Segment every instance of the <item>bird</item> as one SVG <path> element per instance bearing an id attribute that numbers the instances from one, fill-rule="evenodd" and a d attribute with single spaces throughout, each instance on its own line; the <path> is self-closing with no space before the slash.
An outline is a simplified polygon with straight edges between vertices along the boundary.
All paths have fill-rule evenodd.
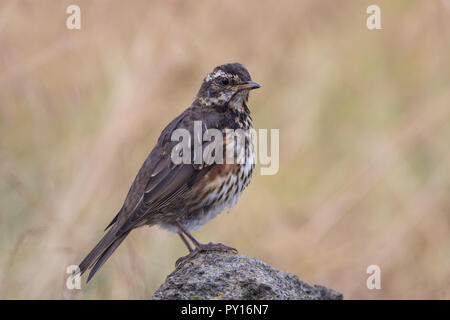
<path id="1" fill-rule="evenodd" d="M 241 63 L 228 63 L 216 67 L 204 78 L 192 104 L 164 128 L 155 145 L 138 172 L 132 184 L 121 208 L 105 229 L 105 234 L 79 265 L 78 273 L 82 275 L 89 270 L 88 283 L 133 229 L 144 226 L 156 226 L 178 234 L 190 253 L 176 261 L 175 266 L 203 251 L 228 251 L 237 252 L 237 250 L 222 243 L 202 243 L 192 235 L 191 230 L 197 230 L 227 208 L 231 210 L 251 180 L 255 165 L 255 153 L 253 140 L 247 138 L 243 144 L 236 143 L 224 135 L 227 130 L 242 130 L 246 132 L 253 130 L 252 119 L 247 105 L 250 91 L 261 87 L 257 82 L 253 81 L 247 69 Z M 244 161 L 233 162 L 207 161 L 203 159 L 194 162 L 195 152 L 186 153 L 190 161 L 177 163 L 173 159 L 174 149 L 179 142 L 171 136 L 179 129 L 194 135 L 195 123 L 200 121 L 202 133 L 209 129 L 216 129 L 224 134 L 223 147 L 222 151 L 243 152 Z M 201 147 L 206 147 L 211 141 L 200 139 Z M 195 138 L 188 140 L 191 146 L 194 142 Z"/>

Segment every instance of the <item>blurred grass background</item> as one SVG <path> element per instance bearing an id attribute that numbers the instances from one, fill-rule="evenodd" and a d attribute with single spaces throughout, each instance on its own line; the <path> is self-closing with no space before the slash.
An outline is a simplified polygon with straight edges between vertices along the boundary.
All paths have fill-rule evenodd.
<path id="1" fill-rule="evenodd" d="M 66 266 L 78 263 L 101 238 L 103 229 L 116 214 L 138 170 L 165 125 L 191 103 L 204 76 L 218 64 L 240 61 L 263 87 L 250 95 L 250 106 L 256 128 L 280 128 L 280 170 L 275 176 L 256 176 L 231 214 L 222 214 L 195 234 L 203 241 L 224 242 L 275 267 L 298 275 L 300 279 L 342 291 L 346 299 L 450 298 L 450 90 L 450 1 L 406 0 L 384 1 L 131 1 L 4 1 L 0 2 L 0 299 L 149 298 L 186 250 L 179 237 L 156 228 L 135 230 L 82 292 L 65 290 Z M 366 27 L 366 7 L 371 4 L 380 4 L 383 30 L 369 31 Z M 65 9 L 72 3 L 81 6 L 81 31 L 67 30 Z M 381 267 L 382 290 L 368 290 L 366 268 L 373 263 Z"/>

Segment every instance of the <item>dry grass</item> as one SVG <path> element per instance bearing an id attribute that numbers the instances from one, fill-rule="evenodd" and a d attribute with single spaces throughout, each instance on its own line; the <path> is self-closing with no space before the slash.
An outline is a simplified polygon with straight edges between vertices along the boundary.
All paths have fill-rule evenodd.
<path id="1" fill-rule="evenodd" d="M 370 1 L 168 1 L 151 3 L 147 1 L 5 1 L 0 6 L 0 298 L 48 299 L 69 298 L 149 298 L 185 250 L 178 237 L 161 230 L 144 228 L 134 231 L 82 293 L 64 290 L 66 265 L 77 264 L 102 235 L 102 230 L 120 207 L 133 178 L 165 124 L 190 104 L 203 76 L 218 64 L 241 61 L 264 88 L 252 94 L 250 106 L 257 128 L 280 128 L 280 172 L 273 176 L 257 176 L 230 215 L 224 213 L 197 233 L 199 239 L 224 242 L 312 283 L 319 283 L 343 292 L 346 298 L 450 298 L 450 149 L 450 59 L 450 1 L 377 1 L 381 4 L 383 31 L 370 31 L 365 27 L 366 9 Z M 82 30 L 73 32 L 65 29 L 66 6 L 77 2 L 82 8 Z M 382 269 L 382 290 L 367 290 L 365 269 L 375 263 Z"/>

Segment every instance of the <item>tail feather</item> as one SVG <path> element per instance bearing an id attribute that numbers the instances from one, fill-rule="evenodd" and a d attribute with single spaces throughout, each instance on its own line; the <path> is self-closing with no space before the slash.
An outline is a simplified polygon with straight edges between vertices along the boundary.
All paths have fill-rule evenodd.
<path id="1" fill-rule="evenodd" d="M 79 265 L 80 273 L 82 276 L 87 270 L 93 266 L 93 268 L 88 277 L 88 282 L 92 277 L 120 244 L 125 238 L 128 234 L 128 232 L 121 235 L 116 235 L 117 231 L 114 227 L 109 230 L 99 242 L 83 260 Z"/>
<path id="2" fill-rule="evenodd" d="M 101 254 L 89 273 L 87 280 L 88 283 L 90 280 L 100 268 L 112 254 L 122 242 L 126 237 L 129 233 L 127 232 L 115 239 L 113 243 Z"/>

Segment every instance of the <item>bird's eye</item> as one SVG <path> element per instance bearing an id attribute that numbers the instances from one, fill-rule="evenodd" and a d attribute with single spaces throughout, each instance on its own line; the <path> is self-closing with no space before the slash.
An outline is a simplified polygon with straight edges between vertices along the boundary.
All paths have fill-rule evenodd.
<path id="1" fill-rule="evenodd" d="M 220 80 L 223 86 L 224 85 L 228 85 L 229 83 L 229 79 L 224 77 Z"/>

